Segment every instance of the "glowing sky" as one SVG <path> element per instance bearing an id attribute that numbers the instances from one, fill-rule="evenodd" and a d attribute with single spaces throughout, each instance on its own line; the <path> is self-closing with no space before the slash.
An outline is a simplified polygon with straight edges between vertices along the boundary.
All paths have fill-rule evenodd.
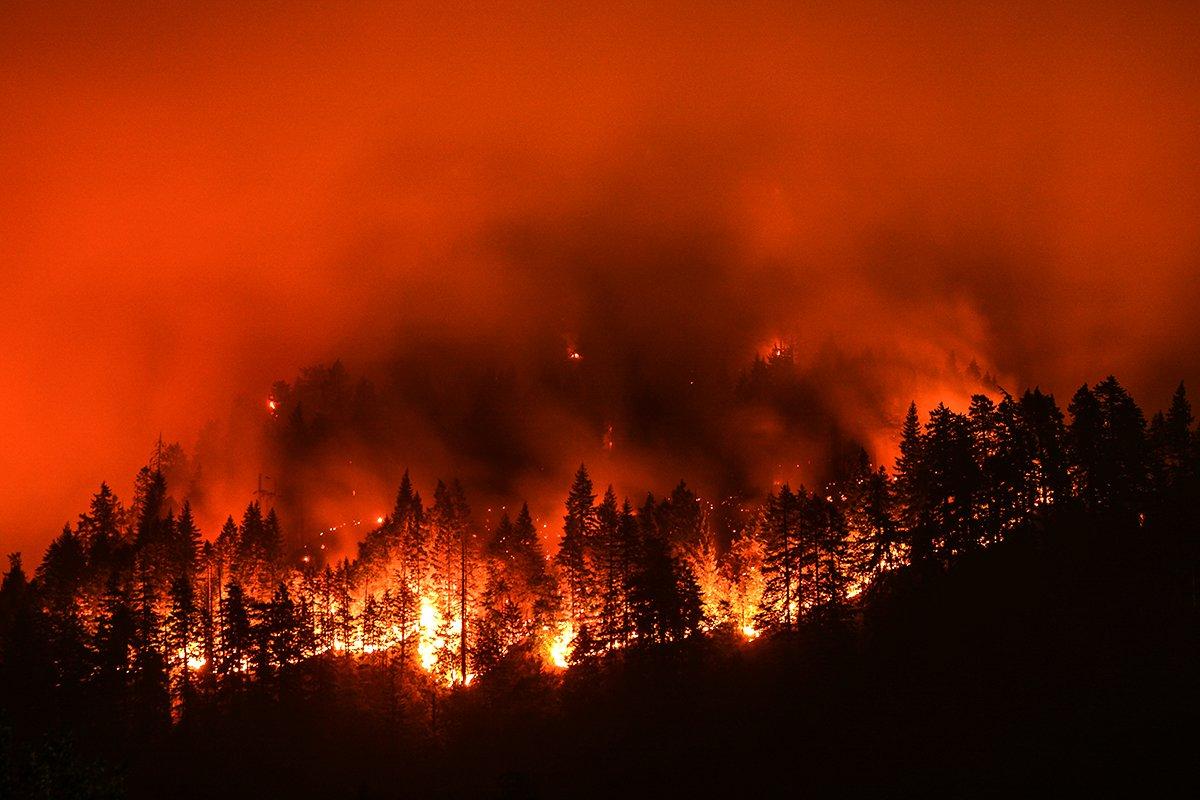
<path id="1" fill-rule="evenodd" d="M 629 392 L 634 355 L 671 379 L 736 369 L 777 336 L 793 337 L 805 352 L 873 353 L 828 383 L 867 430 L 923 391 L 950 351 L 977 358 L 1015 388 L 1035 382 L 1063 394 L 1114 371 L 1147 407 L 1161 407 L 1179 378 L 1200 379 L 1200 228 L 1200 9 L 1193 3 L 836 4 L 809 11 L 790 3 L 603 7 L 596 3 L 453 10 L 445 4 L 198 3 L 83 5 L 7 2 L 0 28 L 0 550 L 37 552 L 105 478 L 124 495 L 159 432 L 189 444 L 207 419 L 225 417 L 235 396 L 264 398 L 272 382 L 338 356 L 363 373 L 438 343 L 525 365 L 574 343 L 605 365 L 612 393 Z M 647 442 L 638 455 L 639 478 L 672 454 Z M 550 470 L 565 469 L 588 454 L 563 453 Z"/>

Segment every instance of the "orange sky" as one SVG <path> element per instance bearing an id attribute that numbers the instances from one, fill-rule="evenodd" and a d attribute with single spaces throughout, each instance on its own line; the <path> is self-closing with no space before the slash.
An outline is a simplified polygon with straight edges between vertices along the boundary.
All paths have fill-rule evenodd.
<path id="1" fill-rule="evenodd" d="M 478 340 L 490 353 L 525 353 L 546 339 L 582 336 L 616 360 L 645 340 L 664 353 L 737 364 L 774 336 L 794 336 L 807 349 L 873 350 L 887 377 L 889 409 L 928 389 L 911 365 L 943 360 L 949 350 L 976 357 L 1016 386 L 1037 382 L 1063 393 L 1115 371 L 1148 407 L 1162 406 L 1178 378 L 1200 379 L 1200 338 L 1193 315 L 1200 301 L 1200 12 L 1194 4 L 925 4 L 853 3 L 806 11 L 784 3 L 705 9 L 698 4 L 610 7 L 556 3 L 450 12 L 444 4 L 359 4 L 333 13 L 325 3 L 70 4 L 7 3 L 0 31 L 0 460 L 0 549 L 37 551 L 106 478 L 124 495 L 158 432 L 188 444 L 206 420 L 225 416 L 235 395 L 258 397 L 305 365 L 340 357 L 364 372 L 421 342 Z"/>

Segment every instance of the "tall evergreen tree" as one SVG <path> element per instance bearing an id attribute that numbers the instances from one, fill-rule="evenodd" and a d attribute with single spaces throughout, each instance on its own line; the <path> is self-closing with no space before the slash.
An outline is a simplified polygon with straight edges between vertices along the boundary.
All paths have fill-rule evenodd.
<path id="1" fill-rule="evenodd" d="M 915 402 L 910 404 L 903 422 L 898 456 L 895 467 L 895 500 L 897 519 L 903 534 L 911 563 L 915 566 L 925 566 L 932 562 L 935 554 L 933 523 L 929 506 L 930 490 L 925 454 L 925 438 L 921 427 Z"/>
<path id="2" fill-rule="evenodd" d="M 977 521 L 975 502 L 981 483 L 981 473 L 972 453 L 972 441 L 969 419 L 940 404 L 931 413 L 926 427 L 922 457 L 926 482 L 923 504 L 928 512 L 928 519 L 936 532 L 941 559 L 944 564 L 956 556 L 975 549 L 982 543 Z"/>
<path id="3" fill-rule="evenodd" d="M 592 483 L 585 466 L 581 464 L 576 474 L 567 498 L 567 513 L 564 519 L 563 535 L 556 558 L 556 563 L 562 572 L 566 593 L 567 612 L 570 619 L 582 623 L 590 619 L 594 596 L 590 592 L 595 583 L 589 558 L 590 545 L 595 529 L 595 496 Z"/>
<path id="4" fill-rule="evenodd" d="M 226 586 L 220 608 L 220 634 L 216 670 L 224 682 L 235 689 L 243 685 L 245 673 L 254 659 L 254 639 L 248 602 L 241 584 L 232 579 Z"/>
<path id="5" fill-rule="evenodd" d="M 763 544 L 762 572 L 764 583 L 758 622 L 762 627 L 792 630 L 797 621 L 801 605 L 801 581 L 803 566 L 803 549 L 800 535 L 801 499 L 785 483 L 778 494 L 769 493 L 758 525 Z"/>
<path id="6" fill-rule="evenodd" d="M 196 604 L 192 585 L 188 578 L 181 575 L 173 578 L 169 592 L 171 606 L 166 619 L 166 633 L 168 662 L 173 680 L 175 696 L 184 711 L 193 699 L 193 660 L 197 658 L 201 635 L 200 626 L 200 614 Z"/>

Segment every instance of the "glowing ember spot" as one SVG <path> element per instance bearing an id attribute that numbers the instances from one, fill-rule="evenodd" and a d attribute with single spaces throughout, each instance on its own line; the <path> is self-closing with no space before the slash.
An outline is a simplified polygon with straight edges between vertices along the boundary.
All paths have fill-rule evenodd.
<path id="1" fill-rule="evenodd" d="M 567 355 L 568 359 L 572 361 L 581 361 L 583 357 L 573 346 L 568 346 Z"/>
<path id="2" fill-rule="evenodd" d="M 384 516 L 381 515 L 376 517 L 376 522 L 377 524 L 382 525 L 384 521 Z"/>
<path id="3" fill-rule="evenodd" d="M 568 621 L 559 625 L 558 632 L 554 639 L 550 641 L 548 650 L 551 662 L 558 668 L 567 668 L 569 664 L 569 659 L 572 648 L 571 644 L 574 637 L 573 623 Z"/>
<path id="4" fill-rule="evenodd" d="M 278 412 L 278 402 L 272 397 L 268 399 L 267 406 L 271 414 L 274 415 Z"/>

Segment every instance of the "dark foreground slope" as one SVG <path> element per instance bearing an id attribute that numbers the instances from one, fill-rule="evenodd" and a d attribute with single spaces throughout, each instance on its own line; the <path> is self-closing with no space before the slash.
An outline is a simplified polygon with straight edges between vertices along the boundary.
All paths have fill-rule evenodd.
<path id="1" fill-rule="evenodd" d="M 281 685 L 203 708 L 172 730 L 139 731 L 90 718 L 38 732 L 8 723 L 3 739 L 5 789 L 15 796 L 254 797 L 390 797 L 740 796 L 926 789 L 956 795 L 1106 785 L 1130 779 L 1180 795 L 1197 789 L 1195 752 L 1198 607 L 1194 530 L 1105 529 L 1082 519 L 1061 519 L 958 562 L 947 575 L 897 574 L 870 594 L 853 620 L 750 643 L 720 637 L 574 667 L 565 678 L 540 672 L 534 659 L 515 657 L 467 691 L 443 696 L 379 666 L 319 658 Z"/>

